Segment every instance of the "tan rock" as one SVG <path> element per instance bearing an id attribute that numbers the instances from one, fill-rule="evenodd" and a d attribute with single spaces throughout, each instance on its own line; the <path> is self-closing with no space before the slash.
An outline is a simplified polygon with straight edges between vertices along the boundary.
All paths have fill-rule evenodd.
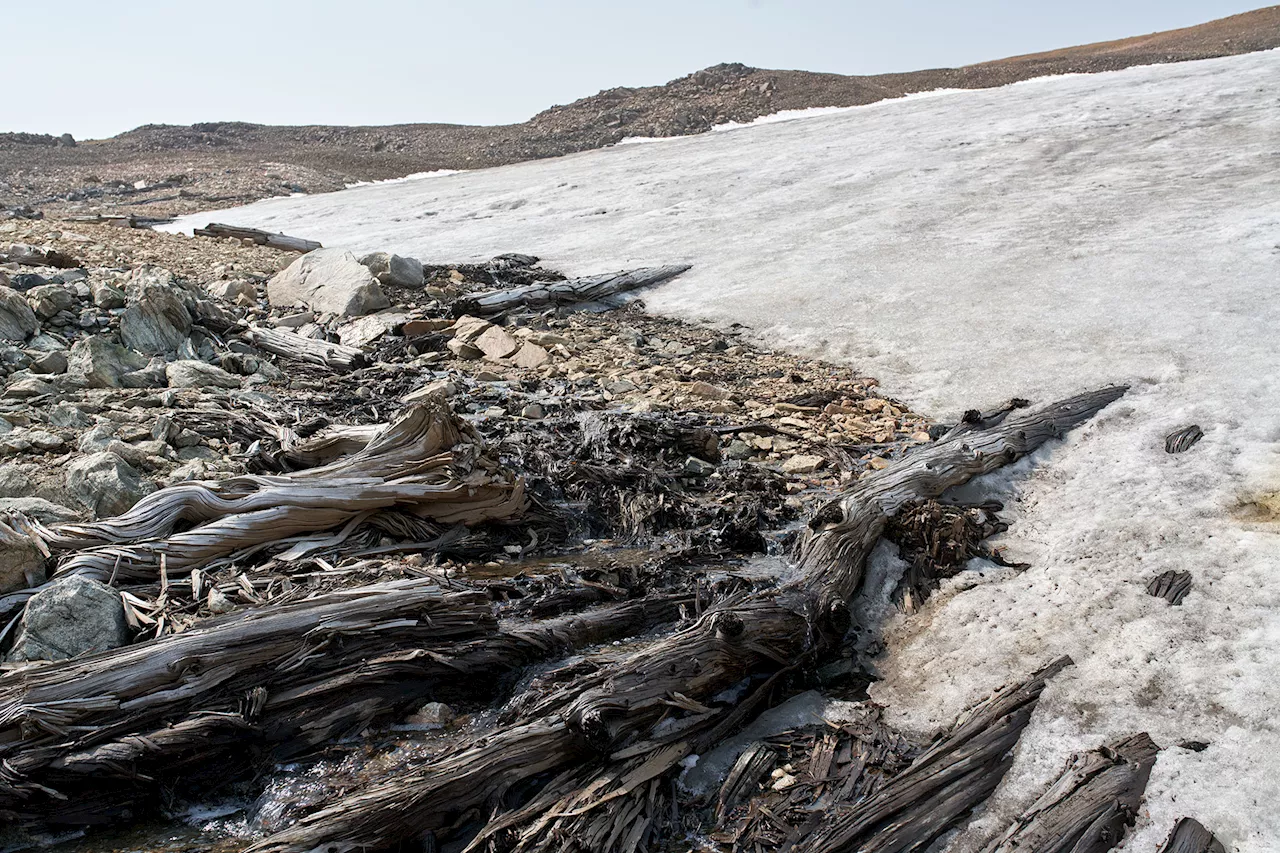
<path id="1" fill-rule="evenodd" d="M 531 343 L 524 343 L 511 360 L 513 365 L 527 369 L 534 369 L 542 367 L 550 362 L 550 354 L 544 347 Z"/>
<path id="2" fill-rule="evenodd" d="M 696 381 L 688 385 L 685 390 L 690 395 L 706 399 L 723 400 L 729 398 L 732 392 L 725 388 L 708 383 L 704 381 Z"/>
<path id="3" fill-rule="evenodd" d="M 481 350 L 486 358 L 494 361 L 510 357 L 520 350 L 522 344 L 502 329 L 492 325 L 472 342 L 474 346 Z"/>
<path id="4" fill-rule="evenodd" d="M 825 466 L 826 461 L 823 457 L 815 455 L 795 455 L 782 462 L 781 469 L 787 474 L 804 474 L 811 473 Z"/>

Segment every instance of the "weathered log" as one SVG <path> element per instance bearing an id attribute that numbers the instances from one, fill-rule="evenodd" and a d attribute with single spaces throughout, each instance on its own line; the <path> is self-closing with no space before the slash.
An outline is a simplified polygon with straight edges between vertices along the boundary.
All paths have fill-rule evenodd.
<path id="1" fill-rule="evenodd" d="M 264 761 L 286 760 L 329 741 L 399 717 L 426 700 L 491 700 L 504 676 L 529 663 L 646 630 L 677 617 L 685 598 L 656 596 L 535 623 L 499 624 L 483 592 L 443 590 L 428 579 L 384 583 L 215 619 L 189 632 L 18 673 L 0 682 L 0 815 L 56 823 L 97 823 L 139 807 L 162 786 L 220 784 Z"/>
<path id="2" fill-rule="evenodd" d="M 992 793 L 1012 764 L 1012 750 L 1028 722 L 1048 679 L 1072 662 L 1062 657 L 1024 682 L 1001 691 L 958 720 L 949 733 L 870 798 L 850 806 L 838 806 L 827 811 L 800 832 L 800 841 L 791 848 L 798 853 L 834 853 L 857 850 L 861 853 L 894 853 L 924 850 L 934 839 L 953 827 L 958 820 Z"/>
<path id="3" fill-rule="evenodd" d="M 1165 449 L 1168 454 L 1175 454 L 1185 452 L 1195 445 L 1205 435 L 1198 425 L 1194 424 L 1174 431 L 1167 435 L 1165 441 Z"/>
<path id="4" fill-rule="evenodd" d="M 1194 819 L 1184 817 L 1179 820 L 1159 853 L 1226 853 L 1224 845 L 1208 830 Z"/>
<path id="5" fill-rule="evenodd" d="M 1057 780 L 1003 835 L 984 848 L 985 853 L 1105 853 L 1117 845 L 1137 815 L 1159 749 L 1145 732 L 1120 739 L 1091 751 L 1073 756 Z"/>
<path id="6" fill-rule="evenodd" d="M 724 721 L 726 709 L 713 698 L 748 675 L 778 671 L 834 647 L 849 628 L 848 602 L 861 584 L 866 559 L 892 513 L 908 499 L 935 495 L 976 475 L 992 471 L 1080 423 L 1125 391 L 1111 388 L 1066 400 L 985 428 L 974 428 L 919 452 L 862 481 L 837 504 L 844 519 L 816 519 L 802 553 L 803 576 L 773 591 L 719 603 L 687 628 L 557 690 L 514 705 L 508 717 L 513 726 L 481 738 L 429 766 L 407 772 L 319 810 L 253 848 L 257 853 L 301 853 L 323 847 L 328 850 L 381 849 L 449 826 L 458 815 L 482 808 L 498 792 L 551 770 L 571 771 L 590 757 L 612 756 L 615 761 L 661 750 L 666 762 L 675 763 Z M 944 774 L 944 783 L 931 789 L 938 814 L 957 816 L 977 802 L 971 791 L 987 789 Z M 922 817 L 921 831 L 933 836 L 947 826 Z M 981 734 L 962 727 L 968 738 L 999 739 L 999 730 Z M 616 772 L 608 771 L 603 784 L 625 787 Z M 526 757 L 524 768 L 508 760 L 513 753 Z M 994 755 L 1003 756 L 1013 741 L 1004 744 Z M 675 724 L 657 728 L 667 718 Z"/>
<path id="7" fill-rule="evenodd" d="M 443 402 L 433 400 L 409 408 L 358 453 L 321 467 L 284 475 L 236 477 L 221 481 L 179 483 L 150 494 L 121 516 L 89 524 L 66 524 L 39 530 L 45 545 L 55 551 L 76 551 L 58 568 L 61 573 L 82 572 L 101 580 L 152 581 L 158 577 L 162 559 L 170 572 L 199 567 L 249 549 L 351 523 L 378 510 L 390 508 L 444 523 L 474 523 L 517 516 L 524 508 L 523 482 L 482 456 L 482 441 L 469 425 L 454 416 Z"/>
<path id="8" fill-rule="evenodd" d="M 47 266 L 65 269 L 71 269 L 83 266 L 79 260 L 67 254 L 57 250 L 47 250 L 26 244 L 14 243 L 9 246 L 7 251 L 0 251 L 0 263 L 14 263 L 26 266 Z"/>
<path id="9" fill-rule="evenodd" d="M 257 244 L 286 251 L 305 253 L 324 247 L 319 242 L 261 230 L 218 223 L 211 223 L 204 228 L 197 228 L 192 231 L 195 236 L 218 238 L 232 238 L 251 241 Z"/>
<path id="10" fill-rule="evenodd" d="M 592 276 L 557 282 L 543 282 L 507 289 L 472 293 L 455 301 L 451 307 L 454 316 L 470 315 L 481 317 L 489 317 L 517 308 L 540 309 L 555 306 L 563 306 L 598 300 L 668 280 L 690 269 L 692 265 L 680 264 Z"/>
<path id="11" fill-rule="evenodd" d="M 362 368 L 369 364 L 368 356 L 361 349 L 302 336 L 295 333 L 269 329 L 258 326 L 252 326 L 241 335 L 245 340 L 265 351 L 288 359 L 327 367 L 344 372 Z"/>

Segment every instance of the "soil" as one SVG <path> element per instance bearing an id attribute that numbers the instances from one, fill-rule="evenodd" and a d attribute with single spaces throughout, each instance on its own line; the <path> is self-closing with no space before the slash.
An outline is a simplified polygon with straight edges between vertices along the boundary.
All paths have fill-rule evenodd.
<path id="1" fill-rule="evenodd" d="M 202 123 L 189 126 L 147 125 L 109 139 L 83 142 L 41 134 L 0 134 L 0 208 L 34 208 L 53 214 L 107 212 L 159 217 L 237 205 L 276 195 L 333 191 L 358 181 L 379 180 L 439 169 L 472 169 L 561 155 L 615 144 L 626 137 L 666 137 L 704 132 L 716 124 L 747 121 L 782 110 L 830 106 L 852 106 L 939 88 L 988 88 L 1045 75 L 1109 71 L 1137 65 L 1195 60 L 1280 47 L 1280 6 L 1273 6 L 1188 28 L 1010 58 L 962 67 L 865 76 L 760 69 L 734 63 L 711 67 L 656 87 L 610 89 L 567 105 L 551 107 L 521 124 L 485 127 L 438 124 L 415 124 L 374 127 L 268 126 L 235 122 Z"/>

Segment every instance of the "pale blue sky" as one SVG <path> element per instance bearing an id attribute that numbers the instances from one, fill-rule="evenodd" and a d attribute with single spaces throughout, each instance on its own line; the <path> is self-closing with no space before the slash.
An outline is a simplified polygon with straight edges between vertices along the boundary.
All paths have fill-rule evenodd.
<path id="1" fill-rule="evenodd" d="M 1256 8 L 1256 3 L 1221 0 L 1002 0 L 649 0 L 645 2 L 473 0 L 453 2 L 390 0 L 165 0 L 0 0 L 6 31 L 5 64 L 11 85 L 0 109 L 0 129 L 72 134 L 79 138 L 107 136 L 142 124 L 234 120 L 279 124 L 380 124 L 433 121 L 482 124 L 519 122 L 542 109 L 616 86 L 656 85 L 718 62 L 854 74 L 949 66 L 1179 27 Z"/>

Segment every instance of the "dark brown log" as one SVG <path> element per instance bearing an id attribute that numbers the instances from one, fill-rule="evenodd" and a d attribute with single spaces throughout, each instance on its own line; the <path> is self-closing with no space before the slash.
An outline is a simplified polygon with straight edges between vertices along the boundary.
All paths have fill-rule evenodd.
<path id="1" fill-rule="evenodd" d="M 1047 680 L 1072 662 L 1062 657 L 1031 677 L 1028 681 L 1002 690 L 960 719 L 948 734 L 870 798 L 851 806 L 838 806 L 817 819 L 801 833 L 801 840 L 793 848 L 798 853 L 837 853 L 844 850 L 865 853 L 903 853 L 922 850 L 993 792 L 1012 763 L 1012 750 L 1029 720 Z"/>
<path id="2" fill-rule="evenodd" d="M 18 673 L 0 682 L 0 755 L 5 771 L 0 784 L 0 816 L 53 823 L 94 823 L 113 819 L 153 798 L 161 786 L 221 783 L 253 768 L 256 761 L 280 761 L 373 725 L 393 721 L 427 700 L 490 699 L 504 676 L 529 663 L 637 633 L 675 618 L 686 599 L 657 596 L 539 622 L 499 625 L 483 592 L 443 590 L 430 580 L 385 583 L 215 619 L 190 632 Z"/>
<path id="3" fill-rule="evenodd" d="M 843 518 L 815 520 L 801 554 L 804 575 L 777 590 L 718 604 L 690 626 L 546 696 L 534 694 L 511 711 L 512 728 L 502 729 L 425 768 L 413 770 L 321 809 L 253 848 L 258 853 L 299 853 L 325 847 L 334 851 L 365 848 L 382 849 L 449 825 L 459 814 L 482 808 L 496 792 L 541 773 L 572 768 L 590 757 L 612 756 L 615 761 L 659 751 L 672 764 L 720 727 L 726 712 L 712 698 L 752 673 L 774 672 L 821 653 L 839 642 L 849 627 L 848 601 L 861 585 L 866 559 L 890 516 L 907 500 L 935 495 L 976 475 L 992 471 L 1080 423 L 1125 392 L 1122 387 L 1083 395 L 1005 420 L 987 429 L 974 429 L 924 449 L 862 481 L 837 506 Z M 958 816 L 977 802 L 974 791 L 989 791 L 999 779 L 997 762 L 976 779 L 958 770 L 941 774 L 941 784 L 922 783 L 933 800 L 921 813 L 919 828 L 930 838 L 951 824 L 929 814 Z M 991 755 L 1001 759 L 1014 742 L 1000 739 L 1009 727 L 988 730 L 962 723 L 957 735 L 992 748 Z M 1019 715 L 1040 688 L 1033 685 L 1000 714 L 1026 722 Z M 609 767 L 601 782 L 622 791 L 625 777 Z M 683 709 L 674 732 L 656 726 L 675 709 Z M 525 770 L 509 761 L 512 754 L 525 756 Z"/>
<path id="4" fill-rule="evenodd" d="M 279 234 L 275 234 L 257 229 L 241 227 L 218 223 L 211 223 L 204 228 L 197 228 L 193 230 L 195 236 L 218 238 L 232 238 L 251 241 L 257 244 L 286 251 L 304 253 L 323 248 L 320 242 Z"/>
<path id="5" fill-rule="evenodd" d="M 692 265 L 680 264 L 592 276 L 565 281 L 537 283 L 508 289 L 472 293 L 455 301 L 450 308 L 454 316 L 490 317 L 516 308 L 541 309 L 554 306 L 563 306 L 594 301 L 668 280 L 690 269 Z"/>
<path id="6" fill-rule="evenodd" d="M 1057 780 L 1004 834 L 986 847 L 983 853 L 1105 853 L 1117 845 L 1137 815 L 1159 749 L 1145 732 L 1120 739 L 1102 747 L 1073 757 Z"/>
<path id="7" fill-rule="evenodd" d="M 1179 820 L 1169 838 L 1159 853 L 1226 853 L 1224 845 L 1208 830 L 1194 819 L 1184 817 Z"/>
<path id="8" fill-rule="evenodd" d="M 370 362 L 365 352 L 358 348 L 302 336 L 295 333 L 252 326 L 243 333 L 242 337 L 250 343 L 267 352 L 292 360 L 324 366 L 340 372 L 347 372 L 367 366 Z"/>
<path id="9" fill-rule="evenodd" d="M 1203 436 L 1203 431 L 1199 426 L 1193 424 L 1170 433 L 1165 439 L 1165 449 L 1168 454 L 1175 454 L 1185 452 L 1197 443 Z"/>

